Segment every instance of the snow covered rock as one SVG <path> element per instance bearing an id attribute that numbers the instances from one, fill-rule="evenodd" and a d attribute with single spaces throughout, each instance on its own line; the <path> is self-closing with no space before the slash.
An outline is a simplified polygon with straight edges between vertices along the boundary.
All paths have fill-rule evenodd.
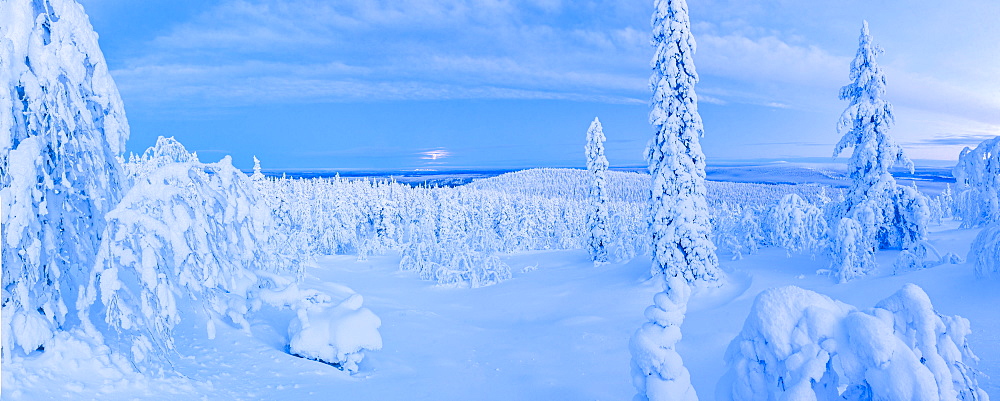
<path id="1" fill-rule="evenodd" d="M 971 332 L 968 320 L 955 316 L 941 316 L 935 312 L 927 295 L 917 286 L 908 283 L 901 290 L 877 304 L 875 308 L 864 311 L 814 292 L 791 286 L 767 290 L 757 297 L 741 332 L 731 343 L 726 354 L 729 370 L 720 383 L 718 396 L 723 400 L 987 400 L 989 396 L 978 386 L 977 373 L 972 367 L 978 360 L 969 348 L 966 337 Z"/>

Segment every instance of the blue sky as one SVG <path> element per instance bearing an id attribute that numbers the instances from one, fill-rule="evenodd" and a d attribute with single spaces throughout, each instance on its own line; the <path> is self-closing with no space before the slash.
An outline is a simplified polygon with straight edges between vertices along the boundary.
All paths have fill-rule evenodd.
<path id="1" fill-rule="evenodd" d="M 231 154 L 237 166 L 247 168 L 256 154 L 266 168 L 423 168 L 584 166 L 584 135 L 592 118 L 600 116 L 608 141 L 607 154 L 612 166 L 643 165 L 642 150 L 653 132 L 647 123 L 651 1 L 627 0 L 411 0 L 80 0 L 88 12 L 125 102 L 132 132 L 128 150 L 140 153 L 160 135 L 174 136 L 207 161 Z M 888 79 L 887 99 L 894 104 L 898 123 L 891 133 L 913 159 L 955 159 L 960 149 L 1000 133 L 1000 2 L 992 0 L 931 1 L 927 0 L 849 0 L 830 2 L 783 0 L 690 0 L 689 7 L 698 49 L 695 60 L 702 81 L 697 88 L 706 133 L 702 143 L 709 162 L 742 159 L 791 159 L 829 156 L 838 137 L 834 126 L 846 103 L 837 99 L 838 88 L 846 84 L 862 20 L 868 19 L 874 38 L 887 51 L 880 59 Z"/>

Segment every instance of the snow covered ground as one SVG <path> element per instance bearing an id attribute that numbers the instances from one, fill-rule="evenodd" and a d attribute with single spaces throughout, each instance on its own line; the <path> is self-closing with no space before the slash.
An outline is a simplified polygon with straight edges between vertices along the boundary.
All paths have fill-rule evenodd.
<path id="1" fill-rule="evenodd" d="M 218 325 L 216 339 L 208 340 L 204 327 L 178 327 L 178 353 L 174 363 L 180 376 L 166 379 L 112 378 L 84 369 L 68 370 L 70 376 L 42 375 L 14 387 L 3 386 L 3 399 L 48 399 L 370 399 L 399 400 L 479 399 L 486 400 L 535 399 L 630 399 L 634 392 L 629 377 L 628 338 L 644 320 L 642 312 L 660 285 L 648 279 L 650 259 L 641 256 L 627 263 L 594 267 L 585 250 L 535 251 L 503 256 L 515 276 L 497 285 L 474 289 L 440 285 L 421 280 L 412 272 L 399 272 L 399 254 L 372 257 L 363 262 L 350 255 L 323 257 L 309 269 L 303 286 L 337 292 L 333 282 L 346 284 L 365 297 L 365 304 L 382 319 L 383 350 L 369 353 L 354 377 L 328 365 L 291 356 L 285 351 L 288 312 L 264 311 L 252 323 L 252 337 L 229 325 Z M 895 276 L 884 272 L 876 277 L 839 284 L 814 272 L 827 266 L 826 259 L 787 255 L 783 249 L 769 248 L 741 260 L 723 263 L 731 283 L 718 292 L 695 294 L 689 307 L 679 348 L 701 400 L 715 400 L 716 385 L 725 371 L 723 356 L 728 344 L 739 332 L 757 293 L 776 286 L 795 285 L 865 309 L 900 289 L 906 283 L 916 283 L 927 292 L 939 314 L 964 316 L 972 322 L 971 347 L 982 360 L 978 368 L 988 376 L 980 382 L 989 394 L 998 394 L 1000 365 L 1000 314 L 992 307 L 1000 303 L 995 281 L 975 279 L 971 265 L 945 265 Z M 932 228 L 929 241 L 941 251 L 964 255 L 977 230 L 958 229 L 954 221 Z M 896 251 L 878 254 L 880 266 L 892 266 Z M 56 369 L 36 360 L 36 368 Z"/>

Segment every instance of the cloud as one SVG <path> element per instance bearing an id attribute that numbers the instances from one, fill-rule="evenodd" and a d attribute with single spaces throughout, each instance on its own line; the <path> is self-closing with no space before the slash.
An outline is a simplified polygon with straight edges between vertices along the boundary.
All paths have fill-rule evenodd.
<path id="1" fill-rule="evenodd" d="M 947 134 L 940 134 L 931 138 L 924 139 L 919 141 L 906 143 L 906 145 L 913 146 L 974 146 L 986 140 L 993 139 L 1000 134 L 998 131 L 996 135 L 983 134 L 969 135 Z"/>
<path id="2" fill-rule="evenodd" d="M 129 60 L 113 73 L 128 98 L 160 103 L 197 100 L 213 106 L 252 103 L 419 99 L 507 98 L 572 100 L 617 103 L 646 103 L 648 87 L 648 32 L 629 25 L 626 20 L 588 24 L 588 20 L 600 21 L 596 15 L 584 14 L 558 0 L 511 1 L 505 0 L 415 0 L 409 1 L 227 0 L 151 41 L 147 54 Z M 581 19 L 585 21 L 558 27 L 550 25 L 552 18 Z"/>
<path id="3" fill-rule="evenodd" d="M 706 34 L 696 38 L 698 46 L 697 59 L 699 72 L 749 82 L 785 83 L 811 87 L 819 85 L 836 85 L 846 77 L 846 67 L 851 59 L 834 56 L 815 46 L 806 46 L 790 44 L 774 36 L 753 38 L 737 34 L 720 35 Z"/>

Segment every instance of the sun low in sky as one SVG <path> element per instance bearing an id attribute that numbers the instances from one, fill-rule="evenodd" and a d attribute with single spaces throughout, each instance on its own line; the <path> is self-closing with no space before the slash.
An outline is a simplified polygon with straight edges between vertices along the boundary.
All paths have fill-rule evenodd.
<path id="1" fill-rule="evenodd" d="M 447 157 L 449 167 L 583 166 L 584 133 L 595 115 L 604 123 L 608 159 L 613 166 L 643 165 L 642 150 L 653 133 L 648 124 L 651 1 L 469 0 L 410 1 L 340 0 L 82 0 L 100 37 L 101 44 L 123 96 L 132 129 L 129 150 L 140 153 L 160 135 L 176 137 L 207 160 L 231 153 L 237 166 L 248 168 L 255 153 L 266 168 L 415 168 Z M 835 124 L 846 103 L 837 99 L 840 87 L 848 83 L 849 64 L 854 55 L 862 20 L 868 20 L 875 40 L 886 50 L 880 60 L 888 81 L 886 99 L 895 106 L 897 122 L 891 133 L 913 159 L 956 159 L 960 149 L 1000 133 L 1000 1 L 980 0 L 954 2 L 845 0 L 837 2 L 693 0 L 688 3 L 697 47 L 695 63 L 701 79 L 697 89 L 706 132 L 702 143 L 709 162 L 739 159 L 794 159 L 830 156 L 837 138 Z"/>

